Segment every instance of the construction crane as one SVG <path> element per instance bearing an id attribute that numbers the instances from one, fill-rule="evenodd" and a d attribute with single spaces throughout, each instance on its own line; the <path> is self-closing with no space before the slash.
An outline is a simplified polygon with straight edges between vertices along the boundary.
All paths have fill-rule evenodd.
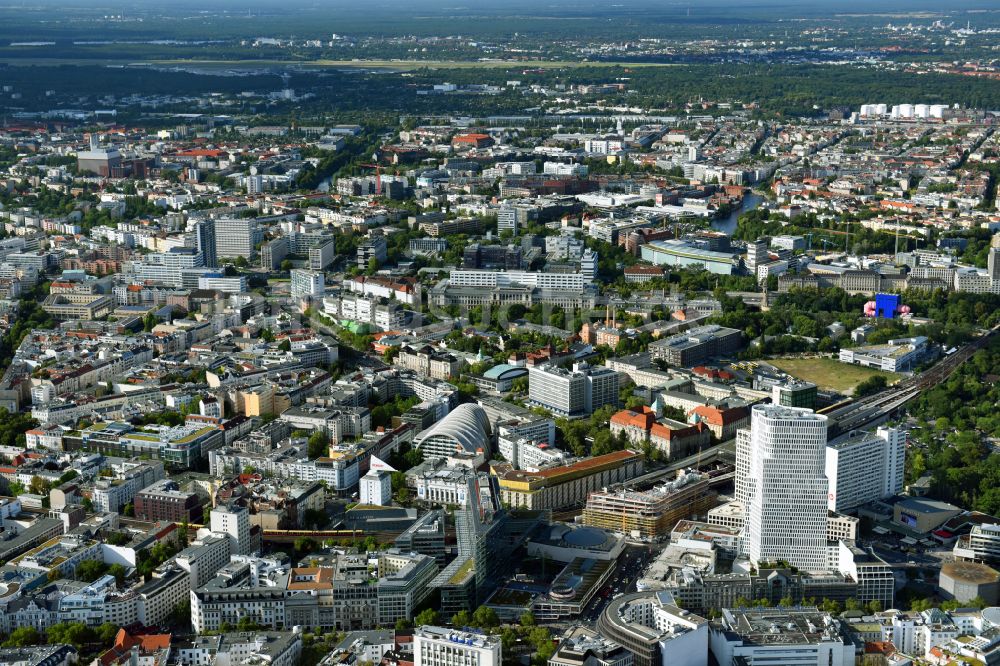
<path id="1" fill-rule="evenodd" d="M 376 197 L 380 197 L 382 193 L 381 172 L 381 165 L 377 163 L 372 164 L 362 164 L 358 166 L 369 168 L 374 168 L 376 175 L 376 186 L 375 193 Z"/>

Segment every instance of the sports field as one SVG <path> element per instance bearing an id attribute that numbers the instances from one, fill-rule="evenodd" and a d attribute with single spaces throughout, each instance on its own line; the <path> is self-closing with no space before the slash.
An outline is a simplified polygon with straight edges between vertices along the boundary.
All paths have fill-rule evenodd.
<path id="1" fill-rule="evenodd" d="M 836 391 L 841 393 L 850 394 L 859 383 L 874 375 L 883 375 L 891 385 L 900 378 L 897 374 L 843 363 L 828 357 L 791 357 L 787 358 L 768 359 L 767 362 L 797 378 L 815 383 L 818 388 Z"/>

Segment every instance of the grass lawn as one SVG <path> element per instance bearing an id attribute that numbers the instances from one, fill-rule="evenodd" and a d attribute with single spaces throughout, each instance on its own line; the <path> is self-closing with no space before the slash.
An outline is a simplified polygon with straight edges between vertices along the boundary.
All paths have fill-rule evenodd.
<path id="1" fill-rule="evenodd" d="M 900 378 L 897 374 L 867 368 L 860 366 L 842 363 L 832 358 L 823 357 L 815 358 L 794 358 L 767 359 L 767 362 L 797 378 L 815 383 L 821 389 L 832 390 L 846 394 L 851 394 L 856 386 L 864 380 L 875 375 L 884 375 L 891 385 Z"/>

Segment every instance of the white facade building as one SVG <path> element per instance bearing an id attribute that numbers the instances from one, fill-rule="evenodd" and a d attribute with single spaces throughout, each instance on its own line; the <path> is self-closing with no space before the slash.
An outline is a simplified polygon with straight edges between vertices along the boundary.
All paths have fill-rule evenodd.
<path id="1" fill-rule="evenodd" d="M 826 475 L 829 481 L 828 508 L 833 511 L 841 512 L 864 504 L 900 493 L 903 489 L 906 437 L 906 431 L 897 428 L 879 427 L 876 433 L 865 432 L 851 433 L 828 444 L 825 451 L 826 463 Z"/>
<path id="2" fill-rule="evenodd" d="M 413 639 L 414 666 L 500 666 L 502 662 L 502 648 L 499 637 L 428 625 L 416 628 Z"/>
<path id="3" fill-rule="evenodd" d="M 210 531 L 227 535 L 231 543 L 231 550 L 232 554 L 245 555 L 250 554 L 250 524 L 248 508 L 237 506 L 224 506 L 220 505 L 211 510 L 210 519 Z"/>
<path id="4" fill-rule="evenodd" d="M 323 272 L 295 269 L 290 272 L 290 290 L 292 298 L 317 298 L 323 295 L 325 287 Z"/>
<path id="5" fill-rule="evenodd" d="M 582 290 L 592 282 L 583 273 L 548 273 L 525 271 L 501 271 L 466 269 L 454 269 L 450 272 L 449 285 L 454 286 L 479 287 L 508 287 L 517 285 L 540 289 L 567 290 Z"/>
<path id="6" fill-rule="evenodd" d="M 580 416 L 587 415 L 606 405 L 618 406 L 619 396 L 619 374 L 611 369 L 600 367 L 592 367 L 585 363 L 578 363 L 570 370 L 556 366 L 545 365 L 529 368 L 529 402 L 562 416 Z"/>
<path id="7" fill-rule="evenodd" d="M 372 468 L 360 479 L 360 504 L 365 505 L 386 506 L 391 504 L 392 493 L 391 472 L 385 469 L 378 469 Z"/>
<path id="8" fill-rule="evenodd" d="M 377 297 L 348 293 L 338 298 L 334 297 L 323 298 L 324 313 L 337 319 L 347 320 L 365 324 L 372 324 L 381 331 L 396 330 L 404 327 L 408 316 L 402 305 L 394 300 L 382 299 Z"/>
<path id="9" fill-rule="evenodd" d="M 811 571 L 827 570 L 827 514 L 828 482 L 825 475 L 825 450 L 827 438 L 827 418 L 807 409 L 780 407 L 772 405 L 756 405 L 753 409 L 749 439 L 745 435 L 737 439 L 737 499 L 744 501 L 746 506 L 745 549 L 751 561 L 757 563 L 783 560 L 796 567 Z"/>
<path id="10" fill-rule="evenodd" d="M 855 649 L 852 642 L 844 638 L 839 621 L 813 608 L 794 609 L 756 609 L 751 611 L 723 609 L 720 626 L 713 625 L 710 635 L 710 648 L 716 663 L 728 666 L 738 664 L 772 664 L 784 666 L 852 666 L 855 662 Z"/>
<path id="11" fill-rule="evenodd" d="M 241 256 L 249 260 L 253 259 L 256 255 L 256 242 L 260 234 L 256 220 L 249 218 L 242 218 L 238 219 L 221 219 L 215 220 L 215 241 L 217 256 L 234 258 Z"/>

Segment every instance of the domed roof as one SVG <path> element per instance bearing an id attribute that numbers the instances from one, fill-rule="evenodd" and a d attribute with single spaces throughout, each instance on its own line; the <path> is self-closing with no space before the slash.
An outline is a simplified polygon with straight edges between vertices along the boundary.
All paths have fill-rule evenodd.
<path id="1" fill-rule="evenodd" d="M 571 530 L 563 536 L 563 540 L 570 545 L 581 548 L 591 548 L 603 544 L 607 539 L 607 534 L 602 530 L 592 527 L 580 527 Z"/>
<path id="2" fill-rule="evenodd" d="M 474 453 L 480 448 L 488 449 L 490 428 L 488 416 L 484 410 L 477 405 L 469 404 L 462 404 L 452 411 L 443 419 L 421 434 L 418 438 L 417 446 L 423 448 L 427 445 L 434 445 L 433 449 L 441 449 L 436 445 L 452 443 L 452 452 L 459 448 L 465 452 Z"/>

